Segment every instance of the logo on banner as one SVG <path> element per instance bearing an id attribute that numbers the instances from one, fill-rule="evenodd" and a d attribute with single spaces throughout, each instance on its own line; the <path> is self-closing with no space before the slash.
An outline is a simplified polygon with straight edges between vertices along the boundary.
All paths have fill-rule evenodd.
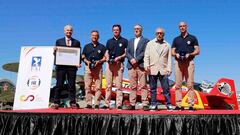
<path id="1" fill-rule="evenodd" d="M 225 82 L 221 82 L 223 83 L 218 83 L 217 87 L 218 89 L 221 93 L 230 97 L 233 93 L 231 89 L 231 86 L 227 83 Z"/>
<path id="2" fill-rule="evenodd" d="M 28 79 L 27 84 L 28 87 L 33 90 L 39 87 L 41 83 L 41 82 L 40 78 L 36 76 L 32 76 L 32 77 Z"/>
<path id="3" fill-rule="evenodd" d="M 34 95 L 29 95 L 27 96 L 23 95 L 21 97 L 20 95 L 20 100 L 21 102 L 32 101 L 30 102 L 34 101 L 35 98 Z"/>
<path id="4" fill-rule="evenodd" d="M 41 56 L 33 56 L 32 58 L 31 67 L 31 71 L 40 71 L 41 66 L 42 58 Z"/>

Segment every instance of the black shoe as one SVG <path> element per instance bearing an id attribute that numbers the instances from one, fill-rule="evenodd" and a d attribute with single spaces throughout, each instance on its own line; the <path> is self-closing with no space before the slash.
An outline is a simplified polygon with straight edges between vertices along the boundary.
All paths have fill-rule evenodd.
<path id="1" fill-rule="evenodd" d="M 105 105 L 100 108 L 102 109 L 109 109 L 109 107 Z"/>
<path id="2" fill-rule="evenodd" d="M 135 110 L 135 106 L 129 105 L 130 106 L 125 106 L 127 107 L 123 110 Z"/>
<path id="3" fill-rule="evenodd" d="M 95 105 L 94 107 L 95 109 L 99 109 L 99 105 Z"/>
<path id="4" fill-rule="evenodd" d="M 193 107 L 189 107 L 188 111 L 189 110 L 190 111 L 194 111 L 194 108 Z"/>
<path id="5" fill-rule="evenodd" d="M 88 105 L 84 108 L 88 109 L 92 109 L 92 106 L 90 105 Z"/>
<path id="6" fill-rule="evenodd" d="M 176 106 L 174 110 L 179 111 L 183 110 L 182 109 L 181 107 Z"/>
<path id="7" fill-rule="evenodd" d="M 146 105 L 144 106 L 143 107 L 144 112 L 145 111 L 149 111 L 149 107 L 150 106 Z"/>
<path id="8" fill-rule="evenodd" d="M 59 104 L 56 104 L 56 103 L 51 106 L 52 109 L 56 109 L 56 111 L 59 107 Z"/>
<path id="9" fill-rule="evenodd" d="M 122 108 L 122 106 L 118 106 L 117 109 L 121 110 Z"/>
<path id="10" fill-rule="evenodd" d="M 79 109 L 80 107 L 78 103 L 71 103 L 70 105 L 72 109 Z"/>

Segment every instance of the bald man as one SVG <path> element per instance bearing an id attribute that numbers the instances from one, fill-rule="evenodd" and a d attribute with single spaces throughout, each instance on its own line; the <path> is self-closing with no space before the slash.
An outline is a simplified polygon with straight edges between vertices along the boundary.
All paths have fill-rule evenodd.
<path id="1" fill-rule="evenodd" d="M 194 92 L 193 88 L 194 80 L 194 61 L 193 61 L 196 55 L 199 55 L 199 46 L 197 38 L 187 32 L 187 23 L 185 22 L 181 22 L 180 21 L 179 26 L 180 35 L 173 40 L 172 47 L 172 56 L 175 57 L 174 67 L 175 79 L 176 83 L 175 90 L 176 107 L 175 110 L 180 110 L 182 109 L 181 105 L 182 99 L 182 90 L 181 92 L 182 82 L 184 78 L 185 78 L 188 90 L 188 101 L 189 109 L 190 111 L 194 111 Z"/>

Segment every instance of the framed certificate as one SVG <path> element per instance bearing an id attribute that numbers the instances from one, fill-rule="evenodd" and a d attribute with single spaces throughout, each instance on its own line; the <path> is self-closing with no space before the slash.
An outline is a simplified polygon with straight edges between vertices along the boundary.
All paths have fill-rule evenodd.
<path id="1" fill-rule="evenodd" d="M 74 66 L 78 66 L 80 63 L 80 48 L 68 47 L 57 47 L 55 58 L 55 64 L 58 65 L 63 65 Z"/>

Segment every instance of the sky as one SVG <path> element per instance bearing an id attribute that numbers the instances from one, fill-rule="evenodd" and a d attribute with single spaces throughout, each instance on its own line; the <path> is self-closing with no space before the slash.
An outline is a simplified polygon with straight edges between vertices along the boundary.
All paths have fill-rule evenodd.
<path id="1" fill-rule="evenodd" d="M 155 37 L 154 32 L 157 27 L 161 27 L 165 29 L 165 40 L 171 44 L 174 38 L 179 35 L 178 24 L 181 21 L 186 21 L 188 24 L 188 29 L 189 33 L 195 35 L 198 39 L 200 46 L 200 55 L 195 58 L 195 81 L 200 82 L 203 80 L 208 80 L 215 83 L 219 79 L 223 77 L 235 80 L 235 87 L 240 91 L 240 73 L 239 69 L 240 65 L 239 59 L 240 41 L 240 0 L 200 0 L 196 1 L 190 0 L 70 0 L 40 0 L 36 1 L 32 0 L 0 0 L 0 41 L 1 45 L 0 54 L 0 64 L 1 66 L 7 63 L 19 61 L 21 46 L 54 46 L 56 39 L 64 37 L 63 28 L 66 24 L 71 24 L 74 29 L 73 37 L 80 40 L 82 48 L 86 44 L 90 42 L 90 31 L 96 28 L 100 33 L 100 43 L 105 44 L 108 39 L 112 37 L 112 33 L 111 29 L 113 24 L 121 24 L 122 28 L 122 36 L 128 39 L 133 38 L 133 26 L 140 23 L 143 27 L 143 36 L 151 40 Z M 0 78 L 6 78 L 11 80 L 16 83 L 17 74 L 4 70 L 0 67 Z M 84 70 L 82 68 L 78 70 L 78 74 L 83 74 Z M 128 78 L 127 70 L 125 67 L 124 77 Z M 173 73 L 169 78 L 174 80 Z"/>

